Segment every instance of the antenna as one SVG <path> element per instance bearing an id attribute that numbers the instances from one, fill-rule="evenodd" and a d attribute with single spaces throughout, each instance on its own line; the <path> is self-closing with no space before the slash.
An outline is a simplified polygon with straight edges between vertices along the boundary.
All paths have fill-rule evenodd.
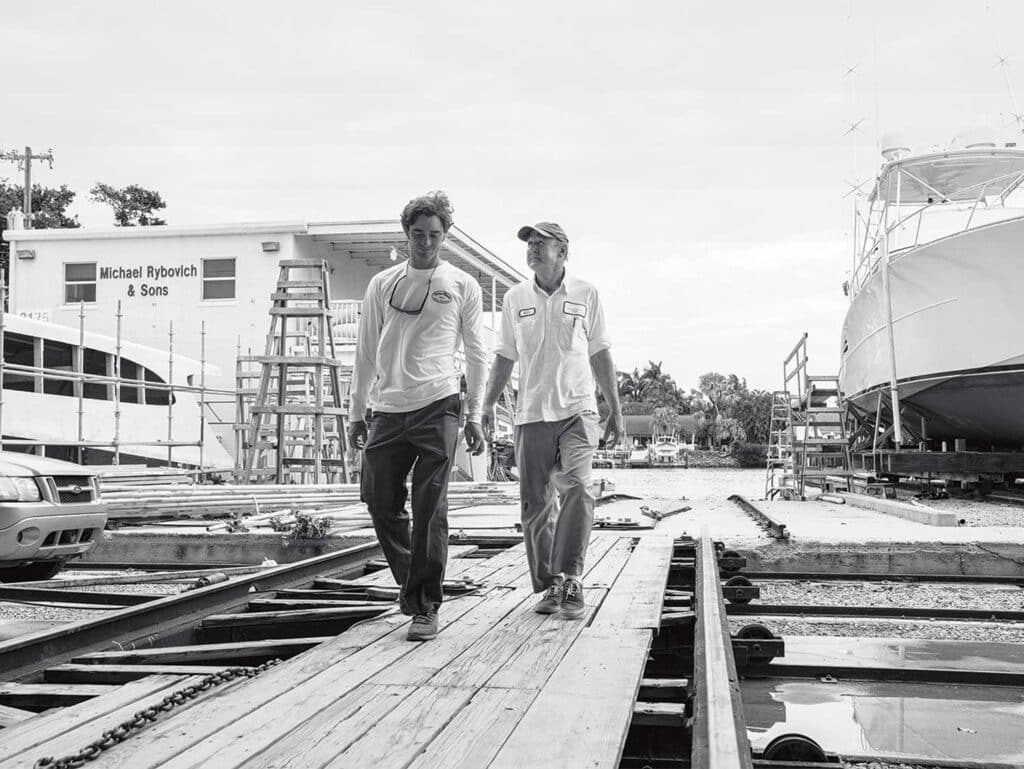
<path id="1" fill-rule="evenodd" d="M 1003 72 L 1007 89 L 1010 99 L 1012 110 L 1011 115 L 1018 129 L 1024 134 L 1024 117 L 1018 109 L 1009 69 L 1009 57 L 1005 52 L 1001 42 L 997 21 L 991 7 L 991 3 L 986 3 L 986 10 L 991 15 L 993 23 L 993 33 L 995 38 L 998 55 L 997 61 L 994 67 L 1000 67 Z"/>

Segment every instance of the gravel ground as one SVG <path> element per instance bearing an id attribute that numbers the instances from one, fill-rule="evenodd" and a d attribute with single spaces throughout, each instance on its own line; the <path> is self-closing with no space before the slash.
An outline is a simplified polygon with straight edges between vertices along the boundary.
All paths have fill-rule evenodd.
<path id="1" fill-rule="evenodd" d="M 995 526 L 1018 527 L 1024 527 L 1024 507 L 991 501 L 978 501 L 970 499 L 951 498 L 943 500 L 921 500 L 922 504 L 939 511 L 946 512 L 954 512 L 959 520 L 965 521 L 960 525 L 968 527 L 991 527 Z"/>
<path id="2" fill-rule="evenodd" d="M 75 622 L 98 617 L 111 610 L 100 608 L 70 608 L 4 600 L 0 602 L 0 622 L 14 620 Z M 187 586 L 183 583 L 140 583 L 138 584 L 116 584 L 106 585 L 72 586 L 68 589 L 85 592 L 144 593 L 167 595 L 179 593 Z M 100 572 L 92 570 L 62 572 L 58 578 L 70 579 L 120 575 L 126 572 Z"/>
<path id="3" fill-rule="evenodd" d="M 1024 589 L 1015 586 L 995 585 L 980 586 L 950 583 L 838 582 L 802 581 L 764 581 L 757 583 L 761 590 L 760 604 L 772 604 L 944 608 L 956 608 L 965 609 L 983 607 L 995 610 L 1024 610 Z"/>
<path id="4" fill-rule="evenodd" d="M 994 622 L 978 623 L 945 621 L 893 620 L 876 620 L 772 617 L 743 616 L 730 618 L 730 627 L 733 634 L 745 625 L 754 623 L 765 624 L 775 635 L 788 636 L 807 636 L 886 637 L 928 640 L 947 640 L 993 642 L 1024 643 L 1024 624 L 1010 624 Z"/>

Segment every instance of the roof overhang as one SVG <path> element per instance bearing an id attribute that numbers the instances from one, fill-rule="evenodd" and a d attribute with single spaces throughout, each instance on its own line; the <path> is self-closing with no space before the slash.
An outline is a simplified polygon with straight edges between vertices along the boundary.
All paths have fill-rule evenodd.
<path id="1" fill-rule="evenodd" d="M 284 234 L 301 234 L 307 231 L 308 225 L 303 222 L 277 222 L 273 223 L 250 223 L 188 226 L 178 225 L 158 225 L 134 227 L 39 229 L 4 230 L 3 239 L 9 242 L 83 240 L 101 240 L 213 236 Z"/>
<path id="2" fill-rule="evenodd" d="M 329 243 L 331 251 L 381 266 L 408 257 L 408 240 L 398 219 L 366 221 L 310 223 L 306 235 L 318 242 Z M 442 251 L 442 258 L 475 277 L 483 289 L 485 310 L 490 306 L 491 283 L 494 284 L 496 299 L 500 302 L 507 289 L 525 280 L 525 276 L 459 228 L 454 225 L 448 232 Z"/>

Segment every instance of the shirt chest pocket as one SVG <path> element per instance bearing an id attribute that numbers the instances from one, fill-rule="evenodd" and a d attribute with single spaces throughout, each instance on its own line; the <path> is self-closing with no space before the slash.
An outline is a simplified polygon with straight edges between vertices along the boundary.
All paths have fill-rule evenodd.
<path id="1" fill-rule="evenodd" d="M 583 304 L 566 301 L 563 306 L 559 321 L 559 345 L 562 350 L 568 352 L 586 351 L 588 345 L 586 317 L 587 307 Z"/>
<path id="2" fill-rule="evenodd" d="M 514 331 L 516 344 L 518 349 L 522 350 L 524 346 L 524 342 L 529 342 L 533 340 L 533 336 L 537 327 L 537 317 L 536 308 L 527 308 L 519 311 L 514 323 Z"/>

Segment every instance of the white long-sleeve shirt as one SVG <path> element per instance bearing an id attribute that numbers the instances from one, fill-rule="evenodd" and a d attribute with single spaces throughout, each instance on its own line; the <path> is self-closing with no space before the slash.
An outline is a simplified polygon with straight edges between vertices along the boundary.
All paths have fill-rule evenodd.
<path id="1" fill-rule="evenodd" d="M 367 406 L 385 413 L 405 413 L 460 392 L 460 372 L 454 358 L 461 342 L 465 352 L 467 389 L 466 412 L 469 421 L 480 422 L 487 364 L 487 352 L 482 334 L 482 291 L 475 278 L 442 260 L 435 269 L 418 270 L 406 261 L 373 276 L 365 293 L 358 331 L 356 354 L 350 394 L 350 420 L 363 422 Z M 423 304 L 420 314 L 408 315 L 395 309 L 417 310 Z"/>

